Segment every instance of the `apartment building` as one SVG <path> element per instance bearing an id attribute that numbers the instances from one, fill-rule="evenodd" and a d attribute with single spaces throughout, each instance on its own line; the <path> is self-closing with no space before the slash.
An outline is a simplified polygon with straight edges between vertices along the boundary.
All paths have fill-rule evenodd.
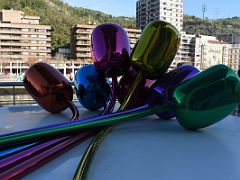
<path id="1" fill-rule="evenodd" d="M 195 53 L 195 35 L 189 34 L 185 34 L 187 33 L 182 31 L 181 36 L 181 41 L 179 49 L 177 53 L 171 66 L 171 68 L 175 68 L 178 64 L 184 64 L 193 65 L 194 61 Z"/>
<path id="2" fill-rule="evenodd" d="M 17 75 L 25 71 L 33 62 L 40 61 L 45 61 L 50 58 L 51 48 L 51 26 L 47 25 L 40 25 L 40 17 L 36 16 L 29 16 L 25 15 L 23 11 L 7 10 L 1 10 L 0 13 L 0 73 L 7 74 L 13 74 Z"/>
<path id="3" fill-rule="evenodd" d="M 231 45 L 227 43 L 217 39 L 217 38 L 213 36 L 197 35 L 196 34 L 195 41 L 195 51 L 194 66 L 200 69 L 201 70 L 203 70 L 214 65 L 218 64 L 222 64 L 229 65 L 229 54 L 231 46 Z"/>
<path id="4" fill-rule="evenodd" d="M 137 28 L 143 29 L 149 22 L 156 20 L 163 20 L 168 22 L 174 25 L 180 32 L 182 31 L 183 21 L 183 0 L 138 0 L 136 3 L 136 19 Z"/>
<path id="5" fill-rule="evenodd" d="M 229 50 L 229 66 L 234 70 L 237 72 L 240 68 L 240 44 L 232 44 Z"/>
<path id="6" fill-rule="evenodd" d="M 70 56 L 82 65 L 92 63 L 91 44 L 91 35 L 93 30 L 96 26 L 94 25 L 78 24 L 74 26 L 73 26 L 71 30 L 71 35 L 70 52 Z M 129 39 L 131 48 L 133 48 L 140 37 L 141 31 L 142 30 L 136 29 L 131 29 L 125 28 L 126 33 L 127 32 Z"/>

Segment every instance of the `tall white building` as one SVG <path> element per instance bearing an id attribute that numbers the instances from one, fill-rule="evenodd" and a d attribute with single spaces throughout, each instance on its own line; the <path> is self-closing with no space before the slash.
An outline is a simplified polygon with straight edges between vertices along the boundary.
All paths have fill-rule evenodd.
<path id="1" fill-rule="evenodd" d="M 178 63 L 187 64 L 191 64 L 193 57 L 191 50 L 192 48 L 192 43 L 191 41 L 192 37 L 188 35 L 184 32 L 182 32 L 183 22 L 183 0 L 139 0 L 136 4 L 136 23 L 138 28 L 143 29 L 150 22 L 156 20 L 162 20 L 170 23 L 176 27 L 178 29 L 182 36 L 181 44 L 180 45 L 179 50 L 172 64 L 172 68 L 176 67 Z"/>
<path id="2" fill-rule="evenodd" d="M 168 22 L 174 25 L 180 32 L 182 31 L 183 21 L 183 0 L 138 0 L 136 3 L 136 12 L 137 24 L 137 28 L 143 29 L 149 22 L 156 20 L 163 20 Z"/>

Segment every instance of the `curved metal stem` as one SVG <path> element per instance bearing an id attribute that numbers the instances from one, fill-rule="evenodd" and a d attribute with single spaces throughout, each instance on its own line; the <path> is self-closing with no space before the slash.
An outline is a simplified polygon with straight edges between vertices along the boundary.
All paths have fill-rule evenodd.
<path id="1" fill-rule="evenodd" d="M 79 164 L 76 173 L 75 171 L 74 179 L 77 180 L 85 180 L 87 175 L 87 173 L 90 167 L 90 165 L 97 150 L 103 140 L 112 129 L 112 126 L 108 126 L 110 127 L 106 127 L 99 132 L 92 141 L 85 152 L 84 155 Z M 119 107 L 118 111 L 123 111 L 128 105 L 131 100 L 131 99 L 138 87 L 143 78 L 143 74 L 141 73 L 139 73 L 136 78 L 133 84 L 131 89 L 128 92 L 128 93 L 120 107 Z M 114 81 L 113 79 L 113 85 L 112 94 L 116 94 L 115 90 L 116 92 L 115 86 L 117 85 L 117 81 L 116 76 Z M 109 113 L 111 112 L 110 110 Z"/>
<path id="2" fill-rule="evenodd" d="M 103 129 L 96 135 L 87 148 L 78 166 L 73 179 L 76 180 L 83 179 L 85 180 L 86 178 L 87 173 L 90 166 L 93 158 L 99 145 L 107 134 L 111 129 L 111 127 L 109 128 L 105 128 Z"/>
<path id="3" fill-rule="evenodd" d="M 116 77 L 112 77 L 112 96 L 110 101 L 107 106 L 107 107 L 102 113 L 102 115 L 107 114 L 112 112 L 114 108 L 116 103 L 116 99 L 117 93 L 116 94 L 117 88 L 117 82 L 118 84 L 117 79 L 117 77 L 115 76 Z"/>
<path id="4" fill-rule="evenodd" d="M 112 127 L 110 126 L 111 127 L 104 128 L 96 135 L 87 148 L 79 164 L 75 173 L 74 178 L 75 179 L 85 180 L 86 178 L 87 172 L 93 159 L 94 155 L 96 152 L 98 147 L 107 134 L 111 131 Z M 112 112 L 116 103 L 116 99 L 117 83 L 117 77 L 115 76 L 113 77 L 112 78 L 112 97 L 107 107 L 101 114 L 102 115 L 104 115 Z"/>
<path id="5" fill-rule="evenodd" d="M 69 103 L 69 107 L 71 110 L 73 115 L 72 116 L 71 120 L 69 121 L 72 121 L 77 120 L 80 116 L 79 112 L 75 104 L 71 101 L 67 102 Z"/>

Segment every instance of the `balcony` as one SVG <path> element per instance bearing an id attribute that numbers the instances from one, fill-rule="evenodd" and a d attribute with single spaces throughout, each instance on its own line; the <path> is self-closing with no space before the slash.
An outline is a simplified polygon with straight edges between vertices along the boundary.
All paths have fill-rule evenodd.
<path id="1" fill-rule="evenodd" d="M 22 43 L 8 42 L 1 42 L 0 40 L 0 46 L 9 46 L 13 47 L 17 46 L 24 47 L 51 47 L 51 44 L 47 43 L 49 44 L 45 44 L 33 43 Z"/>
<path id="2" fill-rule="evenodd" d="M 87 58 L 91 58 L 92 57 L 91 53 L 83 53 L 85 54 L 81 53 L 76 53 L 76 57 L 78 58 L 82 58 L 86 57 Z"/>
<path id="3" fill-rule="evenodd" d="M 37 32 L 23 31 L 12 31 L 4 30 L 0 30 L 0 35 L 1 33 L 4 34 L 21 34 L 36 35 L 46 35 L 50 36 L 51 34 L 51 32 L 44 32 L 46 33 L 41 32 Z"/>
<path id="4" fill-rule="evenodd" d="M 44 38 L 33 37 L 29 37 L 15 36 L 1 36 L 0 34 L 0 40 L 31 40 L 42 41 L 46 41 L 50 42 L 51 40 L 51 38 L 50 37 Z"/>

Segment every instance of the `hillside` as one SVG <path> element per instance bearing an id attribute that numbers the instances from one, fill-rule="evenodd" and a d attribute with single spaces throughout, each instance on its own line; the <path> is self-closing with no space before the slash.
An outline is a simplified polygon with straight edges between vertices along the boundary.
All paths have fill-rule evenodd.
<path id="1" fill-rule="evenodd" d="M 220 39 L 230 43 L 240 43 L 240 17 L 235 17 L 223 19 L 211 20 L 203 20 L 194 16 L 190 16 L 186 15 L 184 17 L 184 23 L 183 28 L 187 33 L 194 34 L 201 34 L 217 36 L 219 40 Z"/>
<path id="2" fill-rule="evenodd" d="M 24 11 L 26 15 L 35 15 L 41 17 L 41 24 L 47 24 L 52 26 L 52 47 L 54 48 L 68 45 L 70 40 L 70 29 L 73 25 L 82 23 L 87 24 L 96 24 L 96 25 L 107 22 L 113 22 L 119 24 L 124 27 L 129 28 L 135 28 L 136 21 L 134 17 L 130 18 L 122 17 L 114 17 L 110 15 L 97 11 L 87 9 L 79 7 L 73 7 L 65 3 L 60 0 L 0 0 L 0 9 L 12 9 Z M 236 17 L 224 19 L 212 20 L 203 20 L 194 16 L 184 15 L 184 29 L 187 33 L 196 34 L 214 35 L 221 39 L 230 43 L 240 43 L 240 17 Z"/>
<path id="3" fill-rule="evenodd" d="M 86 24 L 87 23 L 95 24 L 97 25 L 106 22 L 113 22 L 119 24 L 124 27 L 131 28 L 135 28 L 135 18 L 115 17 L 105 14 L 101 12 L 82 8 L 71 7 L 71 6 L 59 0 L 0 0 L 0 9 L 11 9 L 24 11 L 26 15 L 35 15 L 41 17 L 41 24 L 51 25 L 53 30 L 52 33 L 52 47 L 54 48 L 68 45 L 70 40 L 70 29 L 73 25 L 82 23 Z"/>

